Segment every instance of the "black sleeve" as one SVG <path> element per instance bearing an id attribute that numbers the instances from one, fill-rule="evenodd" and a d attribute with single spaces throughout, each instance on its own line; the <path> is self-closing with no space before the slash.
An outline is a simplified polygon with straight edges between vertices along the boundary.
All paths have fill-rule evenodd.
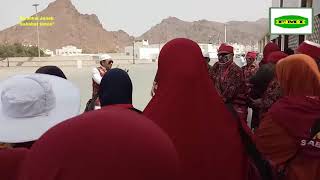
<path id="1" fill-rule="evenodd" d="M 134 111 L 140 114 L 144 113 L 143 112 L 135 108 L 130 108 L 130 110 Z"/>
<path id="2" fill-rule="evenodd" d="M 252 77 L 249 81 L 250 85 L 251 83 L 253 87 L 252 89 L 257 92 L 254 94 L 260 94 L 264 92 L 267 89 L 268 85 L 273 79 L 275 75 L 275 66 L 272 64 L 265 64 L 258 69 L 257 73 L 253 76 Z"/>

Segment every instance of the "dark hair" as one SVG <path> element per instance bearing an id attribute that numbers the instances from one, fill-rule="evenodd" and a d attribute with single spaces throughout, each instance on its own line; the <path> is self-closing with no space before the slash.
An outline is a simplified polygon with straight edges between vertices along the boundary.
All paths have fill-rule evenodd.
<path id="1" fill-rule="evenodd" d="M 269 64 L 265 64 L 260 67 L 255 75 L 250 78 L 250 84 L 254 85 L 253 86 L 252 95 L 258 98 L 259 97 L 265 92 L 270 82 L 274 79 L 275 75 L 275 65 L 270 63 Z"/>
<path id="2" fill-rule="evenodd" d="M 105 60 L 101 60 L 100 63 L 101 66 L 103 66 L 102 63 L 106 61 Z"/>
<path id="3" fill-rule="evenodd" d="M 118 68 L 115 68 L 108 71 L 101 80 L 99 92 L 99 99 L 102 107 L 103 106 L 119 104 L 132 104 L 132 96 L 133 86 L 130 78 L 127 72 L 123 70 Z"/>
<path id="4" fill-rule="evenodd" d="M 55 66 L 42 66 L 44 67 L 40 67 L 38 70 L 37 69 L 35 73 L 44 74 L 52 75 L 62 78 L 67 79 L 65 75 L 61 69 L 59 67 Z"/>
<path id="5" fill-rule="evenodd" d="M 209 58 L 211 57 L 204 57 L 205 61 L 208 63 L 209 63 L 211 59 Z"/>
<path id="6" fill-rule="evenodd" d="M 290 49 L 292 48 L 287 48 L 284 50 L 284 54 L 285 53 L 288 55 L 293 55 L 294 54 L 294 50 Z"/>

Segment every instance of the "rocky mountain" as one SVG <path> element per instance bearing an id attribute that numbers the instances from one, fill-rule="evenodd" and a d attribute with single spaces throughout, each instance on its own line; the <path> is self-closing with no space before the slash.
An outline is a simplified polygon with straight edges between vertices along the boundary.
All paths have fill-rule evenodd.
<path id="1" fill-rule="evenodd" d="M 48 5 L 46 9 L 38 13 L 38 17 L 53 17 L 55 21 L 49 21 L 54 23 L 53 26 L 43 26 L 39 27 L 40 35 L 40 47 L 52 50 L 60 48 L 67 45 L 73 45 L 84 50 L 86 53 L 109 52 L 118 52 L 123 51 L 124 47 L 132 44 L 134 38 L 122 30 L 116 31 L 109 31 L 105 30 L 96 15 L 80 14 L 70 0 L 56 0 Z M 135 39 L 147 39 L 151 43 L 164 43 L 174 38 L 181 37 L 189 38 L 201 43 L 216 43 L 224 40 L 224 23 L 203 20 L 192 22 L 184 21 L 174 17 L 169 17 L 153 27 L 141 36 Z M 239 21 L 232 21 L 227 23 L 227 36 L 228 42 L 236 42 L 250 45 L 257 42 L 267 31 L 268 23 L 268 19 L 261 19 L 255 22 Z M 19 42 L 25 44 L 37 45 L 37 36 L 36 27 L 22 26 L 18 23 L 17 25 L 8 28 L 0 32 L 0 43 L 12 43 Z"/>
<path id="2" fill-rule="evenodd" d="M 148 39 L 152 43 L 166 42 L 171 39 L 181 37 L 188 38 L 201 43 L 216 43 L 220 41 L 224 41 L 224 23 L 215 22 L 211 21 L 203 20 L 193 22 L 189 22 L 181 20 L 175 17 L 169 17 L 153 27 L 148 31 L 138 38 L 141 39 Z M 249 45 L 255 43 L 267 33 L 268 27 L 268 19 L 260 19 L 256 22 L 240 21 L 233 21 L 227 22 L 227 42 L 236 42 Z"/>
<path id="3" fill-rule="evenodd" d="M 38 17 L 54 17 L 54 21 L 49 22 L 54 22 L 53 26 L 43 26 L 39 27 L 40 35 L 40 47 L 54 50 L 67 45 L 74 45 L 90 53 L 95 53 L 100 51 L 115 52 L 121 51 L 126 45 L 133 41 L 133 37 L 130 37 L 125 31 L 110 32 L 104 29 L 97 16 L 96 15 L 80 14 L 70 0 L 57 0 L 54 2 L 50 3 L 46 9 L 38 13 Z M 5 43 L 3 42 L 12 43 L 19 42 L 25 44 L 37 45 L 37 40 L 36 27 L 22 26 L 18 24 L 0 32 L 0 43 Z"/>

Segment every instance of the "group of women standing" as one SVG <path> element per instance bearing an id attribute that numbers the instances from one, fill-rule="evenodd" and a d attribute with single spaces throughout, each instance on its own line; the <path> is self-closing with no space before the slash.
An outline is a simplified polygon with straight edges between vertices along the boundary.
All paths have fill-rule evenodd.
<path id="1" fill-rule="evenodd" d="M 157 77 L 157 86 L 152 99 L 142 113 L 132 106 L 132 82 L 125 71 L 118 69 L 111 69 L 101 80 L 99 95 L 102 109 L 88 112 L 65 121 L 50 129 L 34 143 L 30 149 L 19 148 L 0 150 L 0 171 L 2 176 L 9 180 L 106 180 L 123 180 L 127 179 L 140 180 L 231 180 L 266 179 L 265 174 L 261 173 L 268 166 L 262 167 L 256 164 L 257 160 L 248 150 L 248 143 L 257 147 L 256 151 L 261 152 L 262 156 L 277 173 L 279 169 L 285 170 L 284 179 L 295 180 L 305 179 L 316 180 L 320 175 L 320 168 L 318 139 L 320 112 L 319 106 L 320 74 L 316 64 L 308 55 L 293 55 L 279 61 L 275 66 L 276 78 L 283 93 L 284 97 L 275 103 L 267 114 L 262 120 L 259 127 L 253 135 L 249 128 L 229 112 L 224 101 L 217 92 L 208 74 L 208 68 L 199 46 L 193 41 L 186 39 L 176 39 L 167 43 L 162 49 L 159 57 Z"/>

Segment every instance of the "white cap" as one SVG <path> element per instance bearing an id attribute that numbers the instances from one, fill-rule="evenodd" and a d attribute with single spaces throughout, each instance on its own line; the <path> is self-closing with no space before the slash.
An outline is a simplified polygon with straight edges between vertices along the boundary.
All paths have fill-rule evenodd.
<path id="1" fill-rule="evenodd" d="M 320 48 L 320 44 L 310 41 L 306 40 L 305 39 L 304 43 L 314 46 L 318 48 Z"/>
<path id="2" fill-rule="evenodd" d="M 9 143 L 19 143 L 32 141 L 36 140 L 49 129 L 54 126 L 63 121 L 73 117 L 79 114 L 80 106 L 80 90 L 69 81 L 55 76 L 42 74 L 30 74 L 28 75 L 17 75 L 0 82 L 0 142 Z"/>
<path id="3" fill-rule="evenodd" d="M 102 54 L 104 55 L 100 55 L 99 60 L 101 61 L 106 60 L 110 60 L 113 58 L 111 56 L 107 54 Z"/>

